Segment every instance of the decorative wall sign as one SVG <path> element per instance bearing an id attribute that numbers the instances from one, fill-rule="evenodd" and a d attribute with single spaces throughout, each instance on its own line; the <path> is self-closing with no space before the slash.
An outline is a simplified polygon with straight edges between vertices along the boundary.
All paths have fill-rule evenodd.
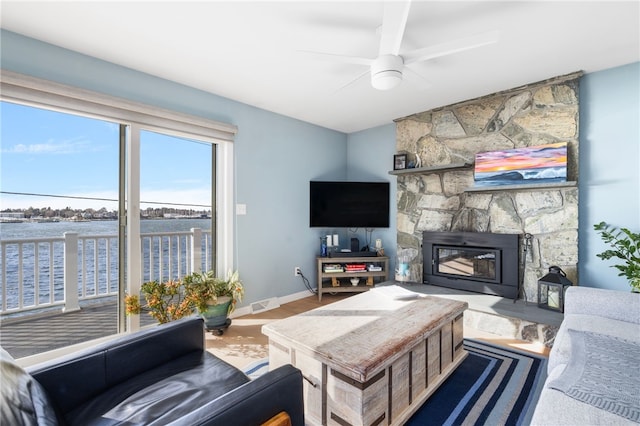
<path id="1" fill-rule="evenodd" d="M 567 143 L 563 142 L 537 146 L 518 148 L 510 150 L 476 153 L 475 160 L 474 178 L 476 186 L 494 186 L 567 182 Z"/>

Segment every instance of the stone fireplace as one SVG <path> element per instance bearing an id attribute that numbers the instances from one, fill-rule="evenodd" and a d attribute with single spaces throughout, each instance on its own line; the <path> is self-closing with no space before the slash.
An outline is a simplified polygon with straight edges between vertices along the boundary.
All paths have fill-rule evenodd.
<path id="1" fill-rule="evenodd" d="M 519 238 L 518 251 L 524 265 L 520 279 L 523 288 L 519 295 L 529 301 L 536 301 L 538 279 L 547 273 L 550 266 L 556 265 L 563 269 L 571 281 L 577 284 L 578 242 L 578 152 L 579 80 L 581 73 L 567 75 L 417 114 L 396 120 L 396 148 L 399 153 L 407 153 L 411 161 L 421 160 L 421 167 L 391 172 L 397 176 L 397 255 L 410 264 L 410 281 L 423 282 L 425 271 L 422 242 L 424 231 L 449 232 L 470 232 L 523 235 L 530 234 L 528 248 L 523 246 L 524 238 Z M 476 153 L 540 145 L 565 141 L 568 147 L 567 170 L 567 183 L 552 185 L 518 185 L 494 188 L 474 188 L 473 162 Z"/>

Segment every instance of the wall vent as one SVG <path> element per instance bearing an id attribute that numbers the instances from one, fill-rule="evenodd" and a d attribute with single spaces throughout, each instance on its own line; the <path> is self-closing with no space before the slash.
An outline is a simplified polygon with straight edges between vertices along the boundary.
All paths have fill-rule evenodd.
<path id="1" fill-rule="evenodd" d="M 279 303 L 277 297 L 273 297 L 265 300 L 255 302 L 250 305 L 251 311 L 252 314 L 261 312 L 277 308 L 281 305 Z"/>

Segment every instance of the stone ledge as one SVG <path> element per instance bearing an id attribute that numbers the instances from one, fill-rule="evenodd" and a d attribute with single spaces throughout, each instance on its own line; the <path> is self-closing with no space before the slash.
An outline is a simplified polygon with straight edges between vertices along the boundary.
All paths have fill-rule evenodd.
<path id="1" fill-rule="evenodd" d="M 547 347 L 552 347 L 556 335 L 560 326 L 544 324 L 528 321 L 518 318 L 495 315 L 469 308 L 465 313 L 464 325 L 482 331 L 498 335 L 506 338 L 515 339 L 542 344 Z"/>
<path id="2" fill-rule="evenodd" d="M 548 347 L 552 346 L 559 327 L 564 317 L 563 313 L 538 308 L 537 304 L 520 299 L 516 301 L 497 296 L 469 292 L 413 282 L 405 283 L 390 281 L 377 285 L 397 285 L 414 292 L 463 301 L 469 303 L 469 308 L 465 313 L 464 325 L 506 338 L 516 339 L 543 344 Z"/>
<path id="3" fill-rule="evenodd" d="M 453 163 L 453 164 L 434 166 L 416 168 L 400 169 L 387 172 L 391 175 L 400 175 L 423 174 L 434 173 L 446 171 L 469 169 L 473 168 L 473 164 L 469 163 Z"/>

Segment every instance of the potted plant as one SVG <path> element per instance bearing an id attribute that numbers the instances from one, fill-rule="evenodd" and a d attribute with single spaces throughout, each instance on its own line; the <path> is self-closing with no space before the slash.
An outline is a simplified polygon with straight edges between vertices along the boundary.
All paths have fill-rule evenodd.
<path id="1" fill-rule="evenodd" d="M 236 303 L 242 300 L 244 289 L 237 272 L 229 273 L 227 279 L 217 278 L 212 270 L 204 273 L 195 272 L 179 280 L 171 280 L 164 282 L 152 281 L 144 283 L 141 287 L 141 293 L 144 297 L 145 305 L 141 303 L 140 297 L 136 295 L 126 295 L 125 300 L 127 314 L 139 314 L 145 310 L 160 323 L 164 323 L 182 318 L 192 314 L 196 311 L 204 317 L 207 328 L 224 325 L 228 316 L 235 308 Z"/>
<path id="2" fill-rule="evenodd" d="M 609 225 L 603 222 L 594 225 L 594 229 L 599 233 L 603 241 L 613 247 L 595 256 L 605 260 L 616 258 L 623 260 L 623 264 L 611 265 L 620 271 L 619 276 L 625 276 L 628 280 L 633 292 L 640 292 L 640 233 L 634 233 L 626 228 L 619 228 Z"/>
<path id="3" fill-rule="evenodd" d="M 228 316 L 235 308 L 236 303 L 242 300 L 244 293 L 244 289 L 237 272 L 229 272 L 226 279 L 216 277 L 213 271 L 200 273 L 196 272 L 184 277 L 185 296 L 193 305 L 198 312 L 205 320 L 206 328 L 216 327 L 225 324 Z"/>
<path id="4" fill-rule="evenodd" d="M 144 296 L 145 304 L 142 304 L 138 295 L 127 295 L 125 298 L 126 314 L 139 314 L 144 311 L 147 312 L 160 323 L 165 323 L 185 317 L 192 314 L 194 309 L 193 304 L 185 295 L 183 284 L 182 280 L 171 280 L 164 282 L 152 281 L 142 284 L 141 288 L 141 292 Z"/>

